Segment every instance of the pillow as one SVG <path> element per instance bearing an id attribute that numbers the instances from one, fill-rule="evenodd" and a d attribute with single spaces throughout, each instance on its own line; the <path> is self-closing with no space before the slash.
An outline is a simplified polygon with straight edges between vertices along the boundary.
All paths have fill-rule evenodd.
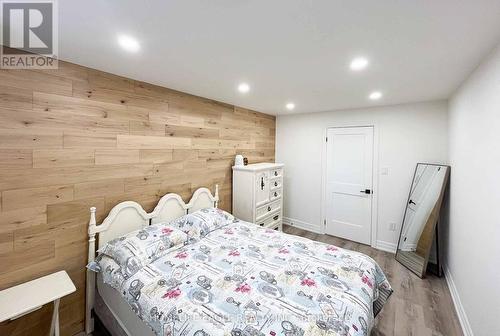
<path id="1" fill-rule="evenodd" d="M 105 283 L 116 289 L 120 288 L 123 283 L 127 278 L 125 277 L 127 276 L 125 272 L 122 272 L 123 269 L 111 258 L 103 254 L 99 254 L 95 261 L 90 263 L 87 267 L 91 270 L 97 273 L 101 273 L 104 284 Z"/>
<path id="2" fill-rule="evenodd" d="M 183 231 L 162 223 L 146 227 L 142 229 L 134 231 L 124 236 L 109 241 L 105 246 L 98 250 L 99 254 L 95 262 L 88 265 L 89 269 L 98 271 L 102 271 L 102 267 L 100 267 L 99 262 L 105 256 L 109 257 L 116 263 L 124 277 L 126 279 L 133 275 L 144 266 L 152 262 L 165 255 L 170 251 L 186 244 L 188 240 L 187 236 Z"/>
<path id="3" fill-rule="evenodd" d="M 235 217 L 227 212 L 217 208 L 206 208 L 183 216 L 170 222 L 169 225 L 174 228 L 182 230 L 188 237 L 190 241 L 196 240 L 205 236 L 209 233 L 226 225 L 235 221 Z"/>

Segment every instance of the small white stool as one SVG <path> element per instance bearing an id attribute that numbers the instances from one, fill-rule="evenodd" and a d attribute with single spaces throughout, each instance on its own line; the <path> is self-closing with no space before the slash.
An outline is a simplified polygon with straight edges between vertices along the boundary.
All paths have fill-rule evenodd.
<path id="1" fill-rule="evenodd" d="M 59 303 L 61 298 L 76 291 L 76 288 L 66 272 L 67 271 L 60 271 L 1 291 L 0 292 L 0 322 L 8 320 L 13 320 L 39 309 L 46 304 L 52 302 L 54 303 L 54 308 L 51 325 L 50 335 L 59 336 Z"/>

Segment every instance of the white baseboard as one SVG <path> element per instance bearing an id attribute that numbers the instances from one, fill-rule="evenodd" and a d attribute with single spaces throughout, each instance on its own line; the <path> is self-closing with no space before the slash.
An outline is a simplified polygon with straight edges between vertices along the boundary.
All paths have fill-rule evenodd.
<path id="1" fill-rule="evenodd" d="M 283 224 L 295 227 L 301 229 L 319 234 L 324 234 L 323 230 L 317 225 L 291 218 L 287 217 L 283 217 Z M 377 241 L 376 245 L 372 247 L 380 250 L 392 253 L 396 253 L 397 244 L 383 241 Z"/>
<path id="2" fill-rule="evenodd" d="M 304 230 L 309 231 L 320 234 L 324 234 L 323 233 L 319 226 L 313 224 L 298 220 L 286 217 L 283 217 L 283 224 L 288 225 L 299 228 Z"/>
<path id="3" fill-rule="evenodd" d="M 375 248 L 383 251 L 391 253 L 395 253 L 397 248 L 397 244 L 389 242 L 383 241 L 378 240 L 376 244 Z"/>
<path id="4" fill-rule="evenodd" d="M 461 302 L 457 287 L 454 282 L 453 277 L 450 271 L 446 265 L 443 265 L 443 268 L 446 281 L 458 316 L 458 318 L 462 328 L 464 336 L 473 336 L 473 332 L 463 306 Z"/>

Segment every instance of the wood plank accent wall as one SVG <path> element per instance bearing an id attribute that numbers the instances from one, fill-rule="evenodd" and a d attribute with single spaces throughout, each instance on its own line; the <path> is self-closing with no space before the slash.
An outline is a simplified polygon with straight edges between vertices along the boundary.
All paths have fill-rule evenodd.
<path id="1" fill-rule="evenodd" d="M 62 335 L 71 335 L 83 330 L 85 286 L 85 267 L 87 255 L 87 227 L 90 206 L 97 206 L 100 221 L 117 202 L 134 199 L 150 212 L 160 197 L 169 192 L 180 193 L 187 201 L 195 189 L 202 186 L 212 187 L 219 183 L 222 209 L 231 210 L 231 166 L 236 153 L 247 156 L 250 162 L 274 161 L 275 135 L 275 117 L 60 61 L 59 70 L 0 70 L 0 289 L 63 269 L 67 270 L 77 287 L 77 292 L 62 301 L 61 312 Z M 41 310 L 0 327 L 0 335 L 47 334 L 51 307 L 45 307 Z"/>

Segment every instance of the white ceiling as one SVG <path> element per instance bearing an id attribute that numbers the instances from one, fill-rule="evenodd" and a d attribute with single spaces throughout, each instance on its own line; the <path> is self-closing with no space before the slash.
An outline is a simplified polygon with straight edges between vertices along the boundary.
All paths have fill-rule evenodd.
<path id="1" fill-rule="evenodd" d="M 310 112 L 440 99 L 447 98 L 482 59 L 500 40 L 500 0 L 494 0 L 296 0 L 151 0 L 147 1 L 129 0 L 65 0 L 59 2 L 60 57 L 65 60 L 113 73 L 272 114 L 286 114 L 285 104 L 292 100 L 296 105 L 294 112 Z M 128 34 L 140 40 L 141 50 L 135 54 L 125 52 L 117 43 L 118 34 Z M 348 67 L 351 58 L 361 55 L 369 58 L 371 64 L 364 72 L 354 73 Z M 373 89 L 383 91 L 384 97 L 375 103 L 366 98 Z M 242 80 L 250 84 L 252 90 L 244 96 L 235 88 Z"/>

